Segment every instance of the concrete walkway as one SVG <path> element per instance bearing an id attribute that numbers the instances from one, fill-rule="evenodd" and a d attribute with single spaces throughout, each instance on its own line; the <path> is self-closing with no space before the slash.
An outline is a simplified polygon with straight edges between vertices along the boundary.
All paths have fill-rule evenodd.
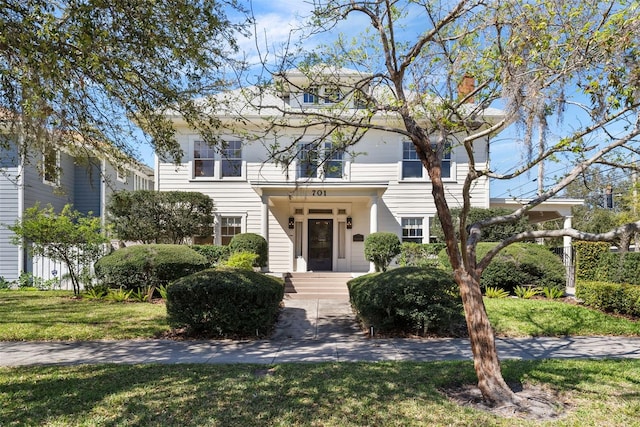
<path id="1" fill-rule="evenodd" d="M 309 362 L 402 361 L 470 360 L 472 356 L 468 339 L 369 339 L 358 329 L 347 300 L 285 300 L 285 308 L 281 315 L 275 332 L 270 340 L 248 341 L 187 341 L 153 340 L 68 342 L 0 342 L 0 366 L 92 364 L 101 363 L 122 363 L 126 364 L 149 363 L 244 363 L 267 364 Z M 497 347 L 501 359 L 590 358 L 640 358 L 640 338 L 610 337 L 576 337 L 497 339 Z"/>

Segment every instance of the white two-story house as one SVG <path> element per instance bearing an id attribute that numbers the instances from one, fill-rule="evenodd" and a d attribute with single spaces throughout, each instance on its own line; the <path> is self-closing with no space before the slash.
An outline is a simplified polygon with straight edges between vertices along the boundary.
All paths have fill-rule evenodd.
<path id="1" fill-rule="evenodd" d="M 16 143 L 0 150 L 0 276 L 9 281 L 15 281 L 23 271 L 45 279 L 56 277 L 59 279 L 65 272 L 61 264 L 41 259 L 33 259 L 27 250 L 12 243 L 13 233 L 7 228 L 21 218 L 25 210 L 39 203 L 41 207 L 51 204 L 58 213 L 67 204 L 72 204 L 74 208 L 86 215 L 90 213 L 105 220 L 105 205 L 111 193 L 122 190 L 153 189 L 153 172 L 150 168 L 132 161 L 129 165 L 116 167 L 113 162 L 103 158 L 85 156 L 76 156 L 65 150 L 48 149 L 35 153 L 30 153 L 30 160 L 26 162 Z"/>
<path id="2" fill-rule="evenodd" d="M 355 96 L 346 99 L 340 83 L 362 77 L 357 71 L 341 69 L 323 83 L 311 82 L 301 72 L 294 70 L 287 74 L 286 84 L 276 82 L 279 91 L 253 96 L 251 88 L 224 93 L 219 97 L 226 102 L 216 113 L 222 124 L 219 137 L 225 142 L 211 147 L 176 114 L 171 116 L 185 157 L 179 165 L 156 157 L 156 189 L 160 191 L 178 190 L 203 192 L 214 200 L 217 219 L 209 238 L 196 240 L 200 243 L 227 244 L 235 234 L 246 232 L 259 233 L 269 242 L 269 270 L 274 272 L 326 271 L 347 272 L 367 272 L 371 266 L 364 256 L 364 240 L 370 233 L 384 231 L 396 233 L 403 241 L 426 243 L 430 242 L 429 227 L 436 213 L 429 179 L 411 143 L 400 135 L 382 130 L 371 130 L 354 146 L 346 150 L 336 150 L 329 139 L 319 149 L 309 150 L 306 143 L 323 134 L 322 126 L 307 128 L 299 126 L 305 118 L 293 116 L 286 118 L 291 127 L 275 127 L 273 132 L 265 130 L 274 118 L 286 111 L 291 112 L 327 108 L 338 101 L 346 110 L 360 108 L 360 100 Z M 442 157 L 442 171 L 452 207 L 458 206 L 468 163 L 467 155 L 454 138 Z M 490 206 L 489 181 L 483 178 L 472 188 L 471 200 L 476 207 L 486 208 Z M 270 159 L 275 143 L 296 153 L 293 161 L 283 167 Z M 488 163 L 488 140 L 475 142 L 476 168 L 484 168 Z M 498 109 L 484 110 L 485 120 L 497 119 L 501 113 Z M 390 122 L 398 119 L 387 115 L 373 120 Z"/>

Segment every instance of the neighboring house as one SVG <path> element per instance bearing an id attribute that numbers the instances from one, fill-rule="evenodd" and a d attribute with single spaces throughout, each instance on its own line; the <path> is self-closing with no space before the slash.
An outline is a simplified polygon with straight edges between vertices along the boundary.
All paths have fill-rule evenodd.
<path id="1" fill-rule="evenodd" d="M 33 260 L 26 250 L 15 245 L 11 241 L 13 234 L 7 227 L 21 218 L 24 211 L 39 202 L 42 207 L 51 204 L 57 212 L 66 204 L 72 204 L 75 209 L 85 214 L 91 213 L 104 219 L 105 215 L 104 208 L 110 194 L 118 190 L 153 189 L 153 171 L 148 167 L 133 163 L 129 166 L 114 167 L 108 160 L 96 158 L 76 158 L 63 150 L 47 150 L 43 152 L 32 154 L 29 162 L 23 162 L 16 144 L 10 150 L 0 150 L 0 277 L 12 281 L 18 278 L 21 272 L 29 272 L 44 279 L 51 279 L 53 269 L 58 277 L 64 273 L 60 268 L 42 260 Z"/>
<path id="2" fill-rule="evenodd" d="M 332 151 L 331 141 L 325 141 L 325 154 L 308 150 L 306 144 L 320 134 L 311 129 L 279 128 L 277 134 L 269 133 L 256 138 L 266 126 L 265 118 L 279 116 L 278 108 L 293 112 L 329 106 L 341 97 L 339 81 L 326 85 L 310 85 L 299 71 L 293 70 L 287 75 L 296 85 L 279 85 L 279 92 L 252 97 L 252 88 L 232 91 L 219 95 L 226 107 L 221 106 L 217 114 L 222 123 L 220 137 L 225 144 L 210 147 L 178 114 L 171 116 L 185 157 L 180 165 L 156 157 L 156 189 L 160 191 L 180 190 L 202 192 L 214 199 L 216 219 L 209 238 L 199 239 L 199 243 L 227 244 L 236 233 L 253 232 L 264 236 L 269 242 L 269 270 L 273 272 L 316 271 L 365 272 L 372 268 L 364 255 L 364 240 L 370 233 L 384 231 L 396 233 L 404 242 L 428 243 L 430 225 L 436 214 L 429 179 L 411 143 L 400 135 L 380 130 L 369 131 L 351 150 L 360 154 L 354 156 L 345 151 Z M 468 166 L 468 159 L 463 148 L 453 138 L 449 150 L 443 154 L 442 170 L 452 207 L 458 206 Z M 490 208 L 489 180 L 481 177 L 470 190 L 473 207 Z M 297 153 L 296 159 L 284 169 L 270 159 L 269 150 L 276 142 L 282 147 L 290 145 Z M 489 166 L 489 140 L 484 138 L 474 144 L 477 169 Z M 500 110 L 488 109 L 483 112 L 485 120 L 498 120 L 502 114 Z M 338 72 L 340 79 L 356 79 L 359 75 L 356 71 L 343 69 Z M 349 110 L 359 109 L 359 99 L 343 100 Z M 391 120 L 384 116 L 378 120 Z M 241 121 L 237 112 L 242 111 Z"/>

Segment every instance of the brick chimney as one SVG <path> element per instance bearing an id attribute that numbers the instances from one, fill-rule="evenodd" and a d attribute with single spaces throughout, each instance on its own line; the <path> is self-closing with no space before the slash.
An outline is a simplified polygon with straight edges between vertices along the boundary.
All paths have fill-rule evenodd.
<path id="1" fill-rule="evenodd" d="M 458 86 L 458 99 L 462 99 L 475 90 L 475 81 L 474 77 L 468 74 L 465 74 L 462 80 Z M 475 98 L 471 97 L 465 101 L 468 103 L 473 103 Z"/>

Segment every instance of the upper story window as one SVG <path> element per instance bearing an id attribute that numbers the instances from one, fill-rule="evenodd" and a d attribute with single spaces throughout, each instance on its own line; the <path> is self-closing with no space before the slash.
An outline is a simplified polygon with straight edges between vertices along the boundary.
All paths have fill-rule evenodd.
<path id="1" fill-rule="evenodd" d="M 319 156 L 318 149 L 315 144 L 307 143 L 301 143 L 298 145 L 297 166 L 297 178 L 318 178 L 322 179 L 329 178 L 343 178 L 344 174 L 344 151 L 335 148 L 331 142 L 327 141 L 322 144 L 322 152 Z"/>
<path id="2" fill-rule="evenodd" d="M 408 217 L 401 219 L 402 233 L 402 242 L 423 243 L 423 218 L 417 217 Z"/>
<path id="3" fill-rule="evenodd" d="M 43 180 L 45 183 L 57 185 L 59 184 L 60 160 L 60 152 L 52 147 L 45 147 L 43 154 L 42 173 Z"/>
<path id="4" fill-rule="evenodd" d="M 303 95 L 303 102 L 307 104 L 313 104 L 318 103 L 319 94 L 319 90 L 317 86 L 311 86 L 307 88 L 306 88 Z"/>
<path id="5" fill-rule="evenodd" d="M 127 169 L 123 166 L 117 166 L 116 169 L 116 179 L 121 182 L 126 183 L 127 183 L 128 173 Z"/>
<path id="6" fill-rule="evenodd" d="M 230 141 L 223 147 L 221 154 L 221 167 L 222 177 L 238 177 L 242 176 L 242 148 L 241 141 Z"/>
<path id="7" fill-rule="evenodd" d="M 422 178 L 424 173 L 424 169 L 412 142 L 408 141 L 403 141 L 403 148 L 402 171 L 402 179 L 415 178 Z M 441 162 L 441 174 L 442 178 L 451 178 L 451 166 L 452 162 L 451 157 L 451 145 L 447 142 L 444 147 Z M 435 144 L 432 144 L 432 148 L 435 148 Z"/>
<path id="8" fill-rule="evenodd" d="M 305 143 L 299 143 L 298 147 L 297 162 L 297 178 L 313 178 L 317 176 L 317 169 L 318 157 L 317 152 L 314 148 L 313 144 Z"/>
<path id="9" fill-rule="evenodd" d="M 242 141 L 237 140 L 222 142 L 220 147 L 213 147 L 202 141 L 194 141 L 193 164 L 193 174 L 194 178 L 210 178 L 215 179 L 236 178 L 244 176 L 244 166 L 242 156 Z"/>
<path id="10" fill-rule="evenodd" d="M 194 177 L 214 177 L 215 153 L 214 148 L 203 141 L 195 141 L 194 146 Z"/>
<path id="11" fill-rule="evenodd" d="M 324 166 L 324 174 L 325 178 L 342 178 L 344 170 L 344 150 L 335 149 L 331 143 L 332 142 L 325 142 L 325 146 L 326 160 Z"/>
<path id="12" fill-rule="evenodd" d="M 402 171 L 402 179 L 413 178 L 422 178 L 423 174 L 423 166 L 419 158 L 414 146 L 412 142 L 408 141 L 404 141 L 403 144 Z"/>

